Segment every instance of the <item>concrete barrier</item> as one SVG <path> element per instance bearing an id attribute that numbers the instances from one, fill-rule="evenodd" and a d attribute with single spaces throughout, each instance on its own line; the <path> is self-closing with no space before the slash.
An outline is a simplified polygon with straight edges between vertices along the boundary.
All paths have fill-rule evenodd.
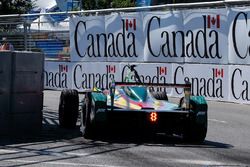
<path id="1" fill-rule="evenodd" d="M 40 53 L 26 52 L 19 52 L 1 51 L 0 54 L 0 134 L 3 135 L 29 134 L 30 133 L 39 132 L 42 126 L 42 119 L 43 97 L 43 75 L 44 59 L 44 55 Z"/>

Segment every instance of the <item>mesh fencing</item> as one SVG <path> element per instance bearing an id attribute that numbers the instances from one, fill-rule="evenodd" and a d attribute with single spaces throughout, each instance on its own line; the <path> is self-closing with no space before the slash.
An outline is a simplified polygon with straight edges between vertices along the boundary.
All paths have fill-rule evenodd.
<path id="1" fill-rule="evenodd" d="M 54 14 L 48 15 L 49 14 L 40 14 L 36 15 L 14 16 L 15 15 L 7 16 L 0 16 L 0 43 L 4 43 L 3 38 L 7 38 L 7 42 L 11 43 L 14 47 L 15 51 L 28 51 L 43 52 L 46 56 L 46 58 L 55 59 L 69 59 L 69 22 L 68 15 L 64 14 Z"/>

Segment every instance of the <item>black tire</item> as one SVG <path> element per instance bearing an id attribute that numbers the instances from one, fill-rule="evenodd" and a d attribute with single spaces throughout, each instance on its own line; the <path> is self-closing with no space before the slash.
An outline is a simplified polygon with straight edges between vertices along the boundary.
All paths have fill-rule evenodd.
<path id="1" fill-rule="evenodd" d="M 184 140 L 188 142 L 196 143 L 200 143 L 204 142 L 206 135 L 207 131 L 207 127 L 200 125 L 192 123 L 186 127 L 185 130 L 184 134 L 183 135 Z"/>
<path id="2" fill-rule="evenodd" d="M 162 91 L 164 92 L 151 92 L 151 94 L 155 99 L 160 100 L 164 100 L 168 101 L 168 97 L 166 92 Z"/>
<path id="3" fill-rule="evenodd" d="M 78 92 L 79 91 L 70 89 L 66 89 L 61 92 L 61 93 L 59 105 L 59 123 L 60 127 L 65 128 L 75 128 L 78 116 L 79 102 L 79 97 Z"/>
<path id="4" fill-rule="evenodd" d="M 86 106 L 85 101 L 87 100 L 83 99 L 82 103 L 80 104 L 82 104 L 81 108 L 80 117 L 80 131 L 83 136 L 84 136 L 85 131 L 85 127 L 86 115 Z"/>
<path id="5" fill-rule="evenodd" d="M 92 102 L 91 93 L 89 92 L 87 93 L 86 93 L 84 102 L 82 107 L 81 118 L 81 125 L 80 129 L 82 134 L 85 138 L 92 138 L 96 135 L 94 122 L 95 110 L 93 104 L 92 106 Z"/>
<path id="6" fill-rule="evenodd" d="M 204 142 L 205 138 L 206 138 L 207 130 L 207 111 L 205 114 L 205 119 L 206 119 L 204 123 L 197 123 L 196 120 L 197 115 L 195 114 L 192 119 L 190 119 L 187 123 L 187 124 L 184 129 L 183 137 L 185 141 L 195 143 L 200 143 Z M 191 99 L 190 104 L 192 106 L 195 111 L 197 107 L 195 103 Z"/>

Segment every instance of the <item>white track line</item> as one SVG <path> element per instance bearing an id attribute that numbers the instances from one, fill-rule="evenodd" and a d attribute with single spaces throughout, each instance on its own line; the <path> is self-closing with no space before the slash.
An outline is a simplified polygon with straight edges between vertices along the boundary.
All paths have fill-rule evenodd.
<path id="1" fill-rule="evenodd" d="M 222 120 L 212 119 L 208 119 L 209 121 L 216 122 L 220 123 L 227 124 L 227 122 Z"/>
<path id="2" fill-rule="evenodd" d="M 90 155 L 90 153 L 82 153 L 66 152 L 50 151 L 42 151 L 38 150 L 30 151 L 18 150 L 20 151 L 16 150 L 2 149 L 0 149 L 0 154 L 13 154 L 23 152 L 21 153 L 25 152 L 39 154 L 44 155 L 59 156 L 78 156 L 78 157 Z"/>
<path id="3" fill-rule="evenodd" d="M 5 153 L 7 154 L 10 153 L 8 154 L 13 153 L 17 153 L 19 151 L 14 150 L 0 149 L 0 153 Z"/>
<path id="4" fill-rule="evenodd" d="M 198 165 L 205 166 L 209 165 L 216 166 L 232 166 L 236 164 L 231 164 L 219 162 L 218 161 L 206 160 L 199 160 L 183 159 L 176 159 L 174 160 L 175 159 L 171 160 L 174 161 L 176 163 L 186 164 L 193 165 Z"/>
<path id="5" fill-rule="evenodd" d="M 53 165 L 70 166 L 80 166 L 97 167 L 124 167 L 122 166 L 107 165 L 95 164 L 90 164 L 76 163 L 56 161 L 52 162 L 47 162 L 41 161 L 43 162 L 31 160 L 22 160 L 14 159 L 12 160 L 5 160 L 1 161 L 1 162 L 18 163 L 27 163 L 27 165 L 32 164 L 49 165 Z M 179 163 L 177 164 L 195 165 L 208 166 L 206 165 L 223 166 L 239 166 L 239 163 L 238 165 L 234 164 L 222 163 L 222 162 L 206 160 L 199 160 L 181 159 L 169 159 L 170 162 Z"/>
<path id="6" fill-rule="evenodd" d="M 86 164 L 78 163 L 62 162 L 57 161 L 51 162 L 42 162 L 38 161 L 26 160 L 22 160 L 15 159 L 11 160 L 4 160 L 0 162 L 4 162 L 19 163 L 27 163 L 28 166 L 28 163 L 32 164 L 36 163 L 34 164 L 49 165 L 55 165 L 70 166 L 82 166 L 97 167 L 123 167 L 121 166 L 108 165 L 94 164 Z"/>

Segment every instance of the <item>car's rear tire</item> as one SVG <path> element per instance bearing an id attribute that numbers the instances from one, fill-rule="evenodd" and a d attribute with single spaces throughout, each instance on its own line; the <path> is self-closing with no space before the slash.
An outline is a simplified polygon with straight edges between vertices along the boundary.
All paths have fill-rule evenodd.
<path id="1" fill-rule="evenodd" d="M 151 92 L 151 94 L 155 99 L 160 100 L 164 100 L 168 101 L 168 97 L 166 92 L 164 91 L 160 92 Z"/>
<path id="2" fill-rule="evenodd" d="M 189 124 L 191 125 L 186 126 L 185 129 L 183 136 L 184 140 L 188 142 L 197 143 L 202 143 L 205 139 L 207 131 L 207 127 L 200 125 L 192 123 Z"/>
<path id="3" fill-rule="evenodd" d="M 207 132 L 207 111 L 203 112 L 203 122 L 197 122 L 198 113 L 192 113 L 195 114 L 191 120 L 189 120 L 184 128 L 184 130 L 183 137 L 185 141 L 190 142 L 197 143 L 201 143 L 205 140 Z M 190 100 L 190 105 L 192 106 L 193 110 L 195 110 L 197 109 L 197 105 L 193 102 L 195 101 Z"/>
<path id="4" fill-rule="evenodd" d="M 91 94 L 89 91 L 87 94 L 86 92 L 84 103 L 82 107 L 81 118 L 81 125 L 80 129 L 82 134 L 85 138 L 92 138 L 96 135 L 94 121 L 95 111 L 93 111 L 92 101 Z"/>
<path id="5" fill-rule="evenodd" d="M 61 92 L 59 106 L 59 123 L 60 127 L 67 128 L 75 128 L 78 116 L 79 99 L 78 90 L 66 89 Z"/>

